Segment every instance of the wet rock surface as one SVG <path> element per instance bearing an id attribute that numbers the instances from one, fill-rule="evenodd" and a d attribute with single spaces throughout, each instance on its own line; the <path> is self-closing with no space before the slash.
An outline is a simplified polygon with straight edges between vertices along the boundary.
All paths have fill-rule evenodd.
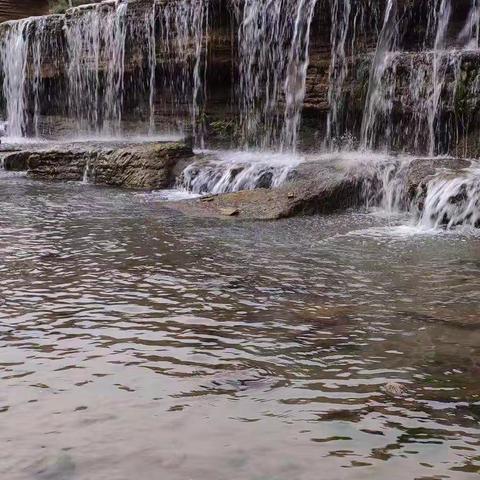
<path id="1" fill-rule="evenodd" d="M 249 219 L 268 220 L 286 218 L 300 215 L 327 214 L 359 205 L 362 186 L 361 179 L 350 173 L 339 169 L 332 163 L 327 164 L 319 161 L 313 161 L 299 164 L 289 175 L 285 184 L 279 188 L 269 189 L 262 188 L 212 196 L 191 200 L 173 202 L 168 205 L 189 215 L 212 217 L 232 217 L 240 219 Z M 227 216 L 226 213 L 236 212 Z"/>
<path id="2" fill-rule="evenodd" d="M 156 189 L 167 188 L 173 184 L 175 178 L 191 160 L 193 156 L 192 149 L 181 143 L 153 143 L 137 145 L 115 145 L 107 147 L 93 144 L 51 147 L 47 149 L 36 149 L 8 154 L 4 158 L 4 165 L 7 170 L 27 170 L 29 177 L 40 180 L 80 181 L 84 180 L 97 184 L 137 189 Z"/>
<path id="3" fill-rule="evenodd" d="M 470 160 L 455 158 L 419 158 L 412 161 L 409 166 L 407 177 L 407 189 L 410 197 L 413 198 L 420 189 L 425 189 L 428 182 L 439 170 L 448 170 L 454 172 L 459 172 L 465 168 L 469 168 L 472 164 Z"/>
<path id="4" fill-rule="evenodd" d="M 345 164 L 339 159 L 334 158 L 329 161 L 307 161 L 297 166 L 290 172 L 284 185 L 278 188 L 268 189 L 262 188 L 209 196 L 198 199 L 173 202 L 168 205 L 189 215 L 205 217 L 269 220 L 285 218 L 302 215 L 327 214 L 365 205 L 368 196 L 375 197 L 371 191 L 376 186 L 381 189 L 378 176 L 382 170 L 359 164 Z M 406 170 L 405 177 L 400 181 L 405 182 L 406 206 L 415 199 L 421 203 L 421 199 L 426 193 L 428 183 L 438 171 L 447 170 L 454 175 L 471 166 L 472 161 L 454 158 L 419 158 L 411 161 Z"/>

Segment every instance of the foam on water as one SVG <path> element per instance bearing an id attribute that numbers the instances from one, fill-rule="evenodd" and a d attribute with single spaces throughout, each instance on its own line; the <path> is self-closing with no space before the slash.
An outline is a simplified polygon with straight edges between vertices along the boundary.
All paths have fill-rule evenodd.
<path id="1" fill-rule="evenodd" d="M 460 174 L 456 172 L 440 172 L 433 179 L 429 181 L 426 187 L 426 192 L 421 192 L 415 203 L 418 213 L 418 226 L 427 229 L 444 229 L 449 230 L 461 226 L 480 228 L 480 167 L 475 167 L 466 170 Z"/>
<path id="2" fill-rule="evenodd" d="M 271 152 L 225 151 L 205 151 L 205 158 L 190 165 L 183 172 L 179 184 L 183 188 L 189 191 L 200 194 L 211 193 L 215 194 L 231 192 L 242 190 L 251 190 L 257 188 L 274 188 L 283 184 L 294 167 L 302 161 L 302 157 L 296 155 Z"/>

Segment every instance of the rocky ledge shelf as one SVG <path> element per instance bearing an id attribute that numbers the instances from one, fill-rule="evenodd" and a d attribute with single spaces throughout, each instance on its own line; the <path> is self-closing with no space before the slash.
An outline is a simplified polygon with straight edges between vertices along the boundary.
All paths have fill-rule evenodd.
<path id="1" fill-rule="evenodd" d="M 391 163 L 381 165 L 357 163 L 354 167 L 340 157 L 327 161 L 307 161 L 294 168 L 283 186 L 272 189 L 263 188 L 223 194 L 206 196 L 196 199 L 169 202 L 168 206 L 190 216 L 220 218 L 231 218 L 249 220 L 274 220 L 302 215 L 329 214 L 352 208 L 368 205 L 372 206 L 381 201 L 381 197 L 385 194 L 383 181 L 386 169 L 390 169 L 390 175 L 396 175 L 400 184 L 399 190 L 405 210 L 410 209 L 412 202 L 421 214 L 429 182 L 438 172 L 448 171 L 450 175 L 461 175 L 464 170 L 472 166 L 472 161 L 454 158 L 425 158 L 411 159 L 406 163 L 396 162 L 395 158 L 391 158 Z"/>
<path id="2" fill-rule="evenodd" d="M 461 178 L 472 165 L 472 161 L 454 158 L 427 158 L 409 159 L 390 157 L 380 161 L 349 161 L 340 155 L 336 156 L 311 158 L 292 168 L 283 184 L 276 188 L 259 188 L 215 195 L 206 194 L 198 198 L 186 200 L 165 202 L 164 206 L 190 216 L 252 220 L 274 220 L 296 216 L 318 214 L 329 214 L 351 208 L 379 205 L 385 197 L 392 194 L 388 189 L 395 188 L 396 205 L 406 211 L 415 209 L 421 217 L 429 187 L 429 182 L 440 172 L 445 172 L 449 178 Z M 189 165 L 208 169 L 208 162 L 218 162 L 214 154 L 204 155 L 195 155 L 190 147 L 181 142 L 132 144 L 124 143 L 107 144 L 90 142 L 55 146 L 31 146 L 28 150 L 0 151 L 0 158 L 6 171 L 26 171 L 29 177 L 38 180 L 73 181 L 87 181 L 93 184 L 144 190 L 168 189 L 182 184 L 185 170 Z M 458 210 L 472 199 L 466 184 L 457 191 L 452 190 L 452 198 L 446 198 L 444 202 L 459 208 L 447 208 L 446 212 L 434 212 L 442 217 L 439 225 L 448 225 L 452 215 L 458 215 Z M 228 170 L 231 175 L 239 175 L 242 168 Z M 472 223 L 471 216 L 462 220 Z"/>
<path id="3" fill-rule="evenodd" d="M 84 143 L 51 146 L 47 148 L 34 145 L 31 149 L 12 152 L 3 152 L 1 156 L 4 168 L 11 171 L 26 171 L 29 177 L 40 180 L 75 181 L 87 180 L 91 183 L 125 188 L 150 190 L 167 188 L 173 185 L 177 176 L 193 158 L 192 148 L 181 142 L 167 142 L 163 143 L 129 144 L 125 143 L 108 144 Z"/>

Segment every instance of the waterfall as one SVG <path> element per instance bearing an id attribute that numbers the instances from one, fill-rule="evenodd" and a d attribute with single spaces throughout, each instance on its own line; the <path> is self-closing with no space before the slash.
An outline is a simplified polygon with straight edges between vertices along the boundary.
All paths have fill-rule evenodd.
<path id="1" fill-rule="evenodd" d="M 364 149 L 371 149 L 375 147 L 377 136 L 377 129 L 382 128 L 385 121 L 389 125 L 387 118 L 391 108 L 391 102 L 394 92 L 394 85 L 392 81 L 387 83 L 388 90 L 383 89 L 384 84 L 382 81 L 385 73 L 392 64 L 392 60 L 398 44 L 397 8 L 397 0 L 388 0 L 382 30 L 378 42 L 370 73 L 367 97 L 362 121 L 361 134 L 361 144 Z M 395 72 L 392 77 L 395 78 Z"/>
<path id="2" fill-rule="evenodd" d="M 288 61 L 285 84 L 285 106 L 283 130 L 281 138 L 281 150 L 290 149 L 295 149 L 298 142 L 298 134 L 300 126 L 302 108 L 306 90 L 307 71 L 309 63 L 309 48 L 311 24 L 314 11 L 317 0 L 299 0 L 297 9 L 294 32 Z"/>
<path id="3" fill-rule="evenodd" d="M 436 36 L 434 46 L 433 58 L 432 81 L 433 90 L 430 104 L 431 106 L 428 117 L 429 135 L 429 155 L 435 155 L 436 138 L 435 131 L 439 102 L 444 82 L 446 69 L 445 66 L 445 59 L 448 58 L 448 53 L 444 53 L 447 46 L 447 31 L 452 11 L 451 0 L 441 0 L 438 16 L 438 23 Z"/>
<path id="4" fill-rule="evenodd" d="M 47 21 L 46 17 L 41 17 L 36 23 L 35 40 L 33 44 L 33 50 L 32 54 L 33 60 L 33 73 L 32 86 L 34 98 L 34 113 L 33 122 L 35 137 L 40 137 L 40 128 L 39 124 L 41 111 L 41 97 L 40 99 L 42 80 L 42 62 L 45 45 L 48 37 L 46 31 Z"/>
<path id="5" fill-rule="evenodd" d="M 480 48 L 480 0 L 471 0 L 471 7 L 466 20 L 464 27 L 460 33 L 458 39 L 460 45 L 464 48 L 468 50 L 472 50 Z"/>
<path id="6" fill-rule="evenodd" d="M 331 16 L 332 20 L 331 33 L 331 59 L 329 79 L 329 83 L 328 102 L 330 107 L 327 120 L 327 142 L 331 145 L 334 140 L 340 138 L 342 134 L 342 126 L 340 122 L 340 115 L 343 111 L 342 98 L 342 90 L 348 73 L 347 42 L 350 31 L 350 21 L 352 6 L 352 0 L 331 0 Z"/>
<path id="7" fill-rule="evenodd" d="M 3 85 L 3 93 L 6 103 L 6 112 L 7 132 L 8 136 L 15 137 L 21 137 L 26 133 L 28 120 L 26 107 L 27 103 L 28 71 L 28 58 L 31 28 L 34 22 L 34 18 L 7 23 L 7 31 L 0 46 L 0 55 L 4 78 Z"/>
<path id="8" fill-rule="evenodd" d="M 129 14 L 128 2 L 117 0 L 73 9 L 68 12 L 66 34 L 70 62 L 68 72 L 70 88 L 70 104 L 72 116 L 77 120 L 79 131 L 110 135 L 121 134 L 125 98 L 126 52 L 127 47 L 136 72 L 128 77 L 128 89 L 138 108 L 146 100 L 148 110 L 146 122 L 149 134 L 155 131 L 155 112 L 157 103 L 165 110 L 171 110 L 171 116 L 179 122 L 176 126 L 182 130 L 190 127 L 201 145 L 200 111 L 204 101 L 205 35 L 208 18 L 208 0 L 193 1 L 185 0 L 163 3 L 153 1 L 151 7 L 141 16 Z M 162 57 L 161 65 L 156 64 L 158 54 Z"/>
<path id="9" fill-rule="evenodd" d="M 150 71 L 149 80 L 149 133 L 153 135 L 155 128 L 155 108 L 154 104 L 155 100 L 156 70 L 156 32 L 155 28 L 156 22 L 156 2 L 154 2 L 151 10 L 147 13 L 146 22 L 148 26 L 148 62 Z"/>
<path id="10" fill-rule="evenodd" d="M 170 110 L 172 115 L 180 122 L 179 129 L 191 128 L 197 145 L 202 146 L 203 131 L 201 113 L 201 106 L 205 101 L 206 51 L 207 47 L 205 38 L 208 21 L 208 0 L 201 0 L 194 2 L 187 0 L 179 0 L 162 6 L 159 13 L 159 45 L 164 62 L 162 66 L 161 85 L 162 96 L 161 101 L 164 110 Z"/>
<path id="11" fill-rule="evenodd" d="M 4 77 L 3 82 L 3 94 L 6 104 L 6 115 L 7 135 L 11 137 L 20 138 L 33 131 L 35 136 L 39 137 L 39 119 L 41 111 L 40 97 L 42 82 L 42 63 L 45 51 L 48 50 L 50 42 L 46 33 L 47 17 L 32 17 L 16 21 L 7 22 L 3 25 L 6 31 L 0 43 L 0 60 Z M 30 117 L 29 108 L 29 98 L 33 96 L 33 118 Z"/>
<path id="12" fill-rule="evenodd" d="M 354 1 L 350 0 L 330 0 L 331 29 L 330 33 L 331 55 L 329 74 L 328 102 L 329 106 L 326 131 L 325 146 L 331 149 L 342 147 L 342 143 L 349 139 L 346 133 L 345 118 L 348 113 L 346 107 L 348 101 L 345 91 L 345 86 L 350 70 L 354 68 L 353 60 L 359 47 L 359 42 L 367 43 L 366 28 L 376 29 L 378 12 L 378 3 L 367 0 Z"/>
<path id="13" fill-rule="evenodd" d="M 297 140 L 297 135 L 305 91 L 310 29 L 316 0 L 248 0 L 242 1 L 234 0 L 236 17 L 239 24 L 237 38 L 239 54 L 239 80 L 238 92 L 242 140 L 245 146 L 252 144 L 264 148 L 295 149 Z"/>
<path id="14" fill-rule="evenodd" d="M 117 134 L 120 130 L 122 115 L 125 50 L 125 44 L 127 27 L 126 18 L 128 3 L 118 0 L 112 4 L 98 4 L 88 8 L 80 7 L 70 10 L 66 28 L 66 36 L 69 61 L 68 76 L 70 91 L 70 106 L 72 115 L 77 121 L 81 132 L 94 132 L 108 134 Z"/>

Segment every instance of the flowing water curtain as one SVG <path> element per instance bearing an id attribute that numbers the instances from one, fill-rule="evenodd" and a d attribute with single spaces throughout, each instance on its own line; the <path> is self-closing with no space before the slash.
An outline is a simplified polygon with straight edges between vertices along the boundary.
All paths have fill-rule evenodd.
<path id="1" fill-rule="evenodd" d="M 399 35 L 398 22 L 398 9 L 397 0 L 388 0 L 382 30 L 379 37 L 370 73 L 368 89 L 361 130 L 361 145 L 363 149 L 371 149 L 375 147 L 378 139 L 379 131 L 384 131 L 386 126 L 390 126 L 389 117 L 392 107 L 392 100 L 395 90 L 396 71 L 390 71 L 395 64 L 394 60 L 398 46 Z M 389 81 L 384 82 L 386 75 Z"/>
<path id="2" fill-rule="evenodd" d="M 126 94 L 124 100 L 123 110 L 134 110 L 136 123 L 143 133 L 155 134 L 155 93 L 157 58 L 157 33 L 158 9 L 156 1 L 149 6 L 132 15 L 132 19 L 127 24 L 126 40 L 129 66 L 126 70 L 124 90 Z"/>
<path id="3" fill-rule="evenodd" d="M 40 127 L 42 84 L 42 65 L 44 58 L 44 56 L 47 52 L 47 46 L 49 43 L 49 36 L 47 28 L 47 17 L 40 17 L 35 24 L 35 39 L 32 46 L 32 64 L 33 68 L 32 85 L 34 104 L 33 127 L 35 137 L 39 138 L 41 136 Z"/>
<path id="4" fill-rule="evenodd" d="M 177 128 L 183 131 L 190 130 L 194 137 L 194 143 L 198 146 L 203 147 L 203 120 L 202 110 L 206 97 L 205 86 L 207 42 L 208 12 L 209 5 L 207 0 L 180 0 L 174 2 L 170 1 L 159 8 L 159 45 L 161 60 L 161 69 L 159 81 L 161 90 L 157 100 L 161 105 L 162 110 L 178 123 Z"/>
<path id="5" fill-rule="evenodd" d="M 327 148 L 332 149 L 341 148 L 348 137 L 353 137 L 353 132 L 348 132 L 347 121 L 348 112 L 347 105 L 348 100 L 346 89 L 346 83 L 350 73 L 356 74 L 355 69 L 355 56 L 362 45 L 366 46 L 368 42 L 368 30 L 377 31 L 380 13 L 378 0 L 330 0 L 331 30 L 330 34 L 331 52 L 328 99 L 329 109 L 327 120 L 327 132 L 325 142 Z"/>
<path id="6" fill-rule="evenodd" d="M 12 137 L 22 137 L 26 135 L 28 119 L 26 110 L 28 99 L 27 84 L 28 62 L 31 28 L 33 24 L 33 20 L 27 19 L 28 20 L 13 21 L 2 25 L 6 30 L 0 46 L 0 53 L 3 78 L 3 93 L 5 104 L 5 120 L 7 123 L 7 134 Z"/>
<path id="7" fill-rule="evenodd" d="M 281 150 L 291 149 L 295 150 L 297 146 L 301 119 L 301 114 L 306 91 L 306 86 L 307 72 L 309 64 L 309 51 L 311 24 L 317 0 L 299 0 L 295 18 L 295 25 L 288 62 L 284 87 L 285 93 L 285 105 L 283 129 L 281 137 Z"/>
<path id="8" fill-rule="evenodd" d="M 66 25 L 66 36 L 69 61 L 68 75 L 69 80 L 71 116 L 77 121 L 77 126 L 80 132 L 93 132 L 107 134 L 119 134 L 121 126 L 124 86 L 125 50 L 128 2 L 117 1 L 112 5 L 98 5 L 88 8 L 77 8 L 72 10 Z"/>
<path id="9" fill-rule="evenodd" d="M 480 0 L 471 0 L 471 6 L 464 27 L 459 35 L 459 43 L 464 46 L 468 50 L 474 50 L 480 48 Z"/>
<path id="10" fill-rule="evenodd" d="M 34 17 L 26 19 L 9 22 L 2 26 L 6 29 L 0 44 L 0 54 L 1 68 L 3 75 L 3 93 L 5 105 L 5 120 L 8 126 L 7 130 L 8 136 L 20 138 L 33 134 L 40 137 L 40 126 L 42 75 L 42 66 L 45 54 L 45 50 L 49 45 L 49 39 L 46 31 L 47 17 Z M 33 111 L 33 116 L 29 113 Z"/>
<path id="11" fill-rule="evenodd" d="M 242 142 L 244 146 L 254 145 L 261 148 L 292 149 L 296 147 L 301 108 L 304 100 L 310 31 L 316 0 L 233 0 L 234 11 L 238 27 L 237 41 L 238 45 L 239 80 L 238 91 Z"/>

